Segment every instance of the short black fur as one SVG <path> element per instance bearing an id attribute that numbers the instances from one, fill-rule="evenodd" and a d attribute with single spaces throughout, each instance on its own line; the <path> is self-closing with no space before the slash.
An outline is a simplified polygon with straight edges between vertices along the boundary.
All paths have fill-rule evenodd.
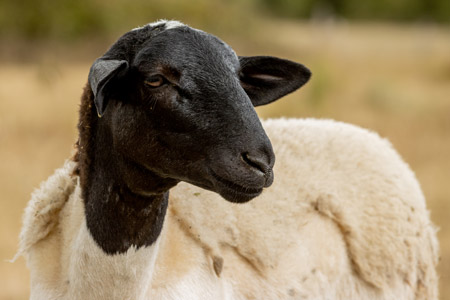
<path id="1" fill-rule="evenodd" d="M 80 111 L 78 151 L 76 156 L 88 228 L 95 241 L 108 254 L 123 253 L 132 246 L 137 248 L 152 245 L 159 236 L 168 204 L 169 189 L 182 180 L 218 193 L 229 201 L 241 203 L 251 200 L 272 183 L 274 156 L 271 145 L 252 106 L 268 103 L 298 88 L 309 79 L 310 73 L 304 66 L 289 61 L 268 57 L 254 57 L 238 58 L 230 47 L 214 36 L 185 26 L 167 29 L 163 23 L 157 26 L 148 26 L 126 33 L 92 66 L 88 84 L 83 93 Z M 118 72 L 114 66 L 126 66 Z"/>

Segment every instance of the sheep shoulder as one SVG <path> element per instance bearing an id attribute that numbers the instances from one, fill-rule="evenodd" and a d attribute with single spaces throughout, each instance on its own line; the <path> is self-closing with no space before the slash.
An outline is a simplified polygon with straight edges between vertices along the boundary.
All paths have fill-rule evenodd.
<path id="1" fill-rule="evenodd" d="M 285 297 L 304 294 L 318 297 L 340 295 L 343 299 L 360 295 L 360 299 L 380 297 L 430 299 L 437 298 L 437 280 L 435 269 L 438 257 L 438 246 L 435 227 L 431 223 L 422 192 L 414 174 L 389 143 L 376 134 L 355 126 L 329 120 L 299 119 L 266 120 L 263 125 L 272 142 L 276 157 L 274 184 L 259 197 L 245 204 L 234 204 L 223 201 L 215 194 L 184 183 L 171 190 L 169 216 L 207 255 L 212 270 L 220 261 L 220 276 L 242 284 L 240 288 L 256 298 Z M 256 279 L 261 280 L 261 285 L 248 285 Z M 269 296 L 268 286 L 276 287 Z"/>

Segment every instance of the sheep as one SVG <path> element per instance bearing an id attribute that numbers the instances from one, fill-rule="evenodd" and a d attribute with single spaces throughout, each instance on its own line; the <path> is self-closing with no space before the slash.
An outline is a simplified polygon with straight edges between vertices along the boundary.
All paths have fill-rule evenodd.
<path id="1" fill-rule="evenodd" d="M 310 78 L 310 71 L 301 64 L 273 57 L 238 57 L 229 46 L 214 36 L 174 21 L 160 21 L 128 32 L 92 65 L 81 101 L 77 153 L 35 191 L 25 211 L 18 254 L 26 257 L 31 274 L 31 299 L 427 299 L 438 299 L 437 274 L 438 244 L 421 189 L 413 173 L 387 141 L 376 134 L 355 126 L 330 120 L 298 119 L 259 120 L 253 107 L 270 103 L 304 85 Z"/>

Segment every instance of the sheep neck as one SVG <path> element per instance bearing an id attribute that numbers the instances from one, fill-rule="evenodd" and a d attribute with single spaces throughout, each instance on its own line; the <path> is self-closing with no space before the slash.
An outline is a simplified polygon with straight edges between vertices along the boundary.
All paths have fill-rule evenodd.
<path id="1" fill-rule="evenodd" d="M 160 234 L 162 227 L 168 204 L 168 192 L 163 194 L 146 197 L 134 194 L 124 187 L 117 186 L 115 182 L 111 182 L 98 188 L 94 181 L 92 185 L 86 188 L 90 191 L 85 201 L 86 224 L 92 236 L 99 246 L 108 254 L 125 253 L 130 247 L 134 246 L 138 248 L 152 245 L 157 239 Z M 96 189 L 93 194 L 93 188 Z"/>
<path id="2" fill-rule="evenodd" d="M 132 246 L 138 248 L 152 245 L 157 239 L 161 231 L 168 204 L 168 190 L 177 182 L 170 182 L 126 162 L 111 149 L 111 141 L 109 136 L 99 124 L 92 102 L 93 96 L 90 88 L 86 87 L 82 97 L 80 112 L 78 151 L 76 157 L 78 164 L 78 171 L 84 204 L 87 228 L 97 244 L 107 254 L 125 253 Z M 125 163 L 132 177 L 139 178 L 145 177 L 150 183 L 145 195 L 132 191 L 124 180 L 122 172 Z"/>

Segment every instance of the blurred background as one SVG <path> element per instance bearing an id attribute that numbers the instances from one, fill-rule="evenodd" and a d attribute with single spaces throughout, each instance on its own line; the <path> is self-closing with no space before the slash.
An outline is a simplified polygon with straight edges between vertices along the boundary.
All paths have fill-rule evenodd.
<path id="1" fill-rule="evenodd" d="M 5 262 L 14 256 L 17 246 L 22 212 L 33 190 L 70 156 L 76 137 L 76 127 L 79 98 L 91 63 L 98 57 L 124 32 L 161 18 L 176 19 L 219 36 L 241 55 L 274 55 L 304 63 L 313 71 L 312 80 L 301 90 L 257 111 L 261 117 L 298 117 L 331 118 L 355 124 L 378 132 L 389 139 L 416 173 L 425 193 L 433 222 L 440 228 L 441 259 L 439 269 L 441 280 L 441 299 L 450 299 L 450 150 L 450 0 L 192 0 L 188 1 L 168 0 L 0 0 L 0 295 L 0 299 L 27 299 L 29 295 L 29 277 L 23 257 L 13 264 Z"/>

